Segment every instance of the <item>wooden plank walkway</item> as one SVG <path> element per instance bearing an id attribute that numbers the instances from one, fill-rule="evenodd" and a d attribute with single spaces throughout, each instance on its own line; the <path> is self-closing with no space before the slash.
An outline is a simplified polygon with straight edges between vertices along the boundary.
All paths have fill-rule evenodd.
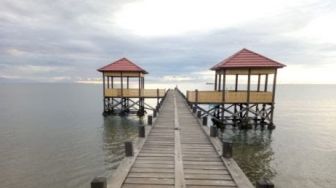
<path id="1" fill-rule="evenodd" d="M 116 177 L 121 179 L 109 183 L 108 187 L 139 188 L 182 188 L 186 187 L 191 188 L 204 188 L 208 187 L 212 188 L 227 187 L 233 188 L 236 187 L 253 187 L 250 182 L 246 183 L 246 178 L 244 174 L 237 176 L 237 172 L 231 173 L 230 163 L 220 156 L 217 151 L 213 141 L 206 135 L 206 131 L 200 126 L 199 122 L 190 111 L 187 106 L 184 98 L 177 91 L 169 91 L 167 97 L 162 106 L 159 117 L 156 120 L 146 139 L 139 147 L 139 151 L 135 155 L 135 159 L 120 165 L 121 173 Z M 238 180 L 236 179 L 243 175 L 244 181 Z M 239 168 L 238 173 L 242 173 Z"/>

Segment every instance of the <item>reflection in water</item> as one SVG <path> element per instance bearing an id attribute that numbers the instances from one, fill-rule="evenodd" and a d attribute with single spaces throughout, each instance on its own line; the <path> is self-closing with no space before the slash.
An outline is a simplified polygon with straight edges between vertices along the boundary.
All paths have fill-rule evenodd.
<path id="1" fill-rule="evenodd" d="M 272 168 L 270 164 L 274 157 L 273 158 L 274 153 L 271 147 L 272 138 L 271 137 L 272 132 L 268 130 L 249 130 L 229 129 L 225 129 L 223 136 L 223 141 L 229 140 L 234 142 L 233 149 L 233 157 L 244 172 L 253 183 L 259 179 L 263 177 L 271 179 L 277 174 L 274 168 Z"/>
<path id="2" fill-rule="evenodd" d="M 123 117 L 119 116 L 108 116 L 104 118 L 104 125 L 103 142 L 104 144 L 103 148 L 105 155 L 105 159 L 104 159 L 106 170 L 111 170 L 116 169 L 120 162 L 120 161 L 124 156 L 124 141 L 132 140 L 137 137 L 137 127 L 139 124 L 143 124 L 142 120 L 139 120 L 138 117 L 128 116 Z"/>

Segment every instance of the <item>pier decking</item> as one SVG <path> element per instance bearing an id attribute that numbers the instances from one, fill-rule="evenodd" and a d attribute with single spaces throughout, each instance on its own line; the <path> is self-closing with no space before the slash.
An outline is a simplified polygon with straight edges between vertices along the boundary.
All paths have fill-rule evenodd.
<path id="1" fill-rule="evenodd" d="M 150 188 L 154 187 L 163 188 L 182 188 L 187 187 L 200 188 L 211 187 L 209 188 L 226 187 L 242 187 L 246 188 L 253 187 L 236 163 L 231 159 L 223 158 L 220 154 L 220 146 L 216 145 L 220 141 L 216 138 L 211 138 L 207 136 L 208 127 L 201 126 L 198 120 L 189 110 L 185 100 L 177 91 L 169 91 L 162 105 L 159 116 L 156 119 L 152 127 L 146 126 L 146 138 L 139 138 L 135 143 L 134 157 L 126 157 L 121 163 L 111 179 L 108 181 L 108 187 L 139 188 Z"/>

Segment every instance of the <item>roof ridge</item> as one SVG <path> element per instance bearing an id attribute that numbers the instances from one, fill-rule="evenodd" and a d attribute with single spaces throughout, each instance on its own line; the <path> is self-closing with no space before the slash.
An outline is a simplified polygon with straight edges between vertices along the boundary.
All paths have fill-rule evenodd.
<path id="1" fill-rule="evenodd" d="M 125 57 L 121 58 L 117 60 L 102 67 L 96 70 L 101 72 L 105 71 L 103 70 L 111 66 L 118 64 L 122 64 L 123 62 L 128 64 L 129 65 L 133 66 L 137 69 L 139 69 L 138 72 L 142 72 L 146 74 L 148 72 L 142 68 Z"/>
<path id="2" fill-rule="evenodd" d="M 213 70 L 219 65 L 226 62 L 230 59 L 237 55 L 242 51 L 246 48 L 244 48 L 242 49 L 230 56 L 221 61 L 212 67 L 210 70 Z"/>
<path id="3" fill-rule="evenodd" d="M 269 60 L 273 62 L 282 66 L 287 66 L 281 63 L 279 63 L 279 62 L 265 56 L 258 53 L 245 48 L 244 49 L 252 53 L 261 57 Z"/>
<path id="4" fill-rule="evenodd" d="M 213 66 L 210 70 L 214 70 L 222 68 L 232 68 L 237 67 L 235 68 L 252 67 L 268 67 L 281 68 L 287 66 L 285 65 L 258 53 L 257 53 L 246 48 L 244 48 L 225 59 Z M 246 59 L 242 61 L 257 60 L 256 59 L 264 63 L 252 63 L 248 64 L 244 63 L 242 65 L 242 62 L 241 58 L 242 58 Z M 250 57 L 248 57 L 248 54 L 253 55 Z"/>

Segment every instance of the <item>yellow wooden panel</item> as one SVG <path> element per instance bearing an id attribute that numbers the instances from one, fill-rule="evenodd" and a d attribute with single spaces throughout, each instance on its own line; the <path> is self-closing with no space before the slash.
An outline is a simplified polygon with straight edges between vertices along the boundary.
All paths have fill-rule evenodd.
<path id="1" fill-rule="evenodd" d="M 139 77 L 139 72 L 124 72 L 122 73 L 123 77 L 128 77 L 126 76 L 131 77 Z M 119 72 L 105 72 L 104 75 L 106 76 L 121 77 L 121 73 Z M 140 77 L 142 77 L 145 75 L 142 73 L 140 73 Z"/>
<path id="2" fill-rule="evenodd" d="M 242 75 L 247 75 L 248 73 L 248 69 L 227 69 L 226 72 L 227 75 L 237 75 L 235 74 Z"/>
<path id="3" fill-rule="evenodd" d="M 194 91 L 187 91 L 187 99 L 189 102 L 206 103 L 204 104 L 209 103 L 209 104 L 214 103 L 223 103 L 222 95 L 222 91 L 198 91 L 198 97 L 196 101 L 196 92 Z M 227 103 L 247 103 L 247 91 L 236 91 L 238 92 L 232 91 L 225 91 L 225 98 L 224 102 Z M 250 92 L 250 103 L 271 103 L 272 101 L 272 92 Z"/>
<path id="4" fill-rule="evenodd" d="M 275 73 L 275 69 L 273 68 L 251 68 L 251 73 L 252 75 L 265 74 L 273 74 Z M 237 75 L 235 74 L 242 75 L 248 75 L 248 68 L 242 68 L 240 69 L 227 69 L 226 72 L 227 75 Z M 222 74 L 224 73 L 221 72 L 217 72 Z"/>
<path id="5" fill-rule="evenodd" d="M 231 92 L 226 92 L 225 97 L 225 101 L 228 103 L 246 103 L 247 101 L 247 92 L 243 91 L 239 91 L 235 92 L 229 91 Z"/>
<path id="6" fill-rule="evenodd" d="M 272 92 L 251 92 L 250 95 L 250 102 L 253 103 L 271 103 L 272 101 Z"/>
<path id="7" fill-rule="evenodd" d="M 105 89 L 105 96 L 108 97 L 123 97 L 136 98 L 140 97 L 149 98 L 154 98 L 158 97 L 157 89 L 141 89 L 140 92 L 140 96 L 139 93 L 139 89 L 134 88 L 130 89 L 123 89 L 123 92 L 121 92 L 121 89 L 113 89 L 109 88 L 111 89 Z M 164 96 L 165 94 L 165 89 L 159 89 L 159 96 L 160 98 Z"/>
<path id="8" fill-rule="evenodd" d="M 272 68 L 260 68 L 258 69 L 251 69 L 251 74 L 255 74 L 253 75 L 260 74 L 274 74 L 276 69 Z"/>

